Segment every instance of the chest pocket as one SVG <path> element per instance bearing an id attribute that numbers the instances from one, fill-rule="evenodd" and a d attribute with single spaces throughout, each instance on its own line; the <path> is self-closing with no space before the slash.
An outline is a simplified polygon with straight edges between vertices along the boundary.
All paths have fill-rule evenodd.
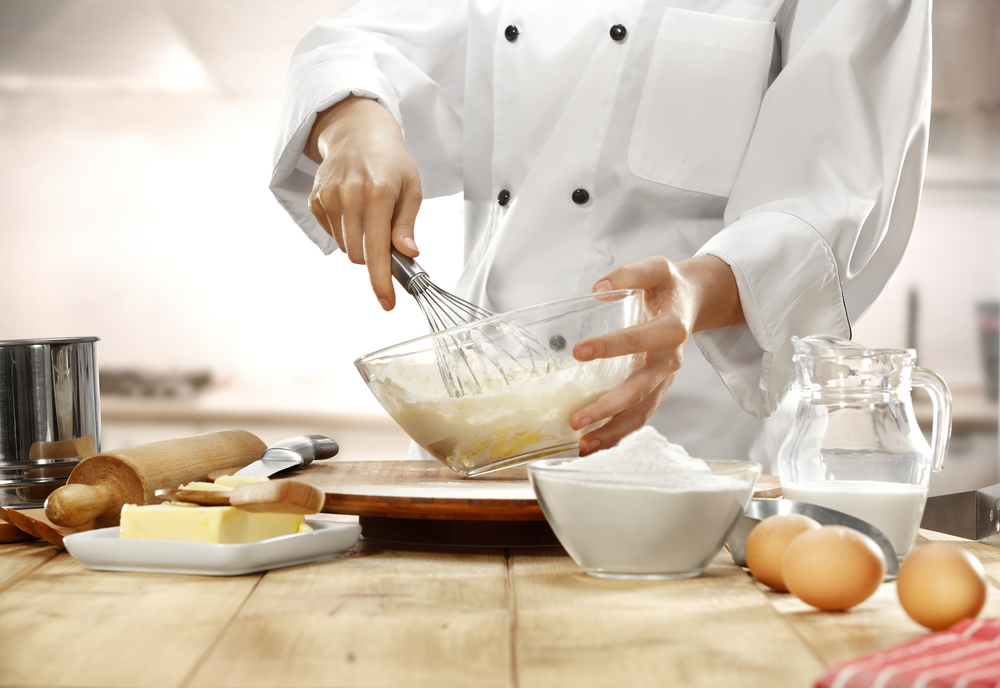
<path id="1" fill-rule="evenodd" d="M 661 21 L 641 97 L 628 151 L 628 166 L 640 178 L 683 189 L 724 196 L 731 192 L 748 146 L 767 85 L 774 39 L 774 24 L 668 8 Z"/>

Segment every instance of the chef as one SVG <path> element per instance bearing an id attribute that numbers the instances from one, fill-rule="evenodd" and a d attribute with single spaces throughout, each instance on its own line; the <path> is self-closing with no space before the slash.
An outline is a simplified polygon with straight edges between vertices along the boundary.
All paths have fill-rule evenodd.
<path id="1" fill-rule="evenodd" d="M 271 186 L 279 202 L 323 252 L 344 251 L 351 262 L 366 265 L 375 297 L 386 311 L 396 304 L 388 260 L 390 243 L 409 257 L 419 255 L 413 229 L 421 199 L 464 192 L 465 266 L 454 292 L 497 313 L 608 288 L 643 288 L 653 317 L 646 324 L 574 345 L 579 360 L 644 351 L 645 361 L 622 386 L 572 415 L 574 428 L 608 418 L 610 422 L 579 440 L 583 455 L 611 445 L 647 422 L 698 457 L 755 459 L 774 472 L 774 457 L 794 412 L 791 336 L 824 333 L 846 337 L 888 284 L 902 257 L 914 225 L 925 164 L 930 106 L 930 1 L 902 0 L 506 0 L 367 1 L 308 31 L 292 54 Z"/>

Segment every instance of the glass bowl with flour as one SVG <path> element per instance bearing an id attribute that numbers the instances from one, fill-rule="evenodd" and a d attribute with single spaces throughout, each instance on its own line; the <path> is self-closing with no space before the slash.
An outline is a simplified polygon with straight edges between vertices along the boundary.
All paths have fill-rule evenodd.
<path id="1" fill-rule="evenodd" d="M 578 341 L 638 324 L 647 317 L 641 290 L 619 290 L 548 303 L 502 314 L 392 346 L 357 359 L 354 364 L 383 408 L 417 444 L 463 477 L 475 476 L 574 449 L 582 435 L 599 426 L 600 422 L 576 431 L 569 424 L 570 415 L 620 385 L 633 369 L 636 356 L 626 356 L 580 363 L 571 354 Z"/>
<path id="2" fill-rule="evenodd" d="M 648 425 L 625 437 L 617 446 L 581 458 L 541 460 L 528 466 L 529 479 L 546 518 L 565 550 L 587 574 L 605 578 L 650 579 L 690 578 L 699 575 L 720 551 L 752 495 L 762 466 L 751 462 L 703 460 L 691 457 L 683 448 L 670 442 Z"/>

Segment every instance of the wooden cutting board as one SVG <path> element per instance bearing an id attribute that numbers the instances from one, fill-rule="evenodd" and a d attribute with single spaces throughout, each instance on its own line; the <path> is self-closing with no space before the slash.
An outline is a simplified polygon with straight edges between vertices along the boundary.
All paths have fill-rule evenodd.
<path id="1" fill-rule="evenodd" d="M 288 476 L 317 486 L 326 493 L 323 512 L 359 516 L 365 537 L 410 543 L 470 546 L 550 546 L 559 543 L 547 523 L 528 481 L 525 467 L 515 467 L 473 478 L 462 478 L 438 461 L 319 461 Z M 780 486 L 773 476 L 762 476 L 754 497 L 780 496 Z"/>
<path id="2" fill-rule="evenodd" d="M 522 467 L 510 468 L 477 478 L 461 478 L 445 465 L 436 461 L 373 461 L 315 463 L 299 474 L 327 493 L 323 512 L 360 516 L 361 531 L 365 538 L 394 542 L 457 547 L 549 547 L 560 544 L 541 511 L 528 480 L 528 472 Z"/>
<path id="3" fill-rule="evenodd" d="M 5 510 L 0 507 L 0 544 L 12 543 L 38 539 L 38 536 L 27 530 L 20 528 L 5 518 Z"/>
<path id="4" fill-rule="evenodd" d="M 63 537 L 69 534 L 92 529 L 93 524 L 76 527 L 65 527 L 56 525 L 48 519 L 43 508 L 29 508 L 25 509 L 0 509 L 0 516 L 8 523 L 16 527 L 31 538 L 43 539 L 58 547 L 63 547 Z M 3 540 L 9 542 L 15 540 Z"/>
<path id="5" fill-rule="evenodd" d="M 357 515 L 365 538 L 425 545 L 493 547 L 558 546 L 558 541 L 544 517 L 522 467 L 507 469 L 476 478 L 462 478 L 438 461 L 318 461 L 294 476 L 321 488 L 326 494 L 323 511 L 327 513 Z"/>
<path id="6" fill-rule="evenodd" d="M 515 467 L 473 478 L 462 478 L 438 461 L 329 461 L 315 462 L 305 469 L 294 474 L 295 479 L 304 481 L 323 489 L 326 494 L 324 512 L 365 516 L 443 520 L 543 521 L 544 517 L 528 481 L 525 467 Z M 753 496 L 758 498 L 780 496 L 780 485 L 776 477 L 764 475 L 759 479 Z"/>
<path id="7" fill-rule="evenodd" d="M 446 520 L 544 521 L 544 517 L 528 482 L 526 468 L 518 467 L 495 472 L 476 478 L 462 478 L 438 461 L 334 461 L 314 464 L 296 474 L 296 478 L 310 483 L 324 490 L 326 497 L 324 512 L 365 516 Z"/>
<path id="8" fill-rule="evenodd" d="M 280 477 L 304 481 L 322 489 L 326 495 L 323 512 L 358 516 L 364 538 L 401 543 L 455 547 L 501 547 L 558 546 L 558 541 L 545 519 L 528 481 L 525 467 L 506 469 L 475 478 L 462 478 L 438 461 L 332 461 L 314 462 L 304 469 L 283 473 Z M 214 471 L 208 477 L 213 479 L 226 472 Z"/>

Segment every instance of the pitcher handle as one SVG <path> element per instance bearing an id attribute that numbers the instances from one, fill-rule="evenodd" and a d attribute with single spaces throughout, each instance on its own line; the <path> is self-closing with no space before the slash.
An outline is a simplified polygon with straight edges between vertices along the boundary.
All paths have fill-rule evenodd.
<path id="1" fill-rule="evenodd" d="M 915 367 L 913 372 L 912 381 L 913 386 L 921 387 L 927 390 L 930 395 L 934 410 L 931 443 L 933 450 L 933 472 L 942 471 L 950 438 L 952 423 L 952 401 L 950 391 L 946 383 L 939 375 L 928 369 L 920 367 Z"/>

